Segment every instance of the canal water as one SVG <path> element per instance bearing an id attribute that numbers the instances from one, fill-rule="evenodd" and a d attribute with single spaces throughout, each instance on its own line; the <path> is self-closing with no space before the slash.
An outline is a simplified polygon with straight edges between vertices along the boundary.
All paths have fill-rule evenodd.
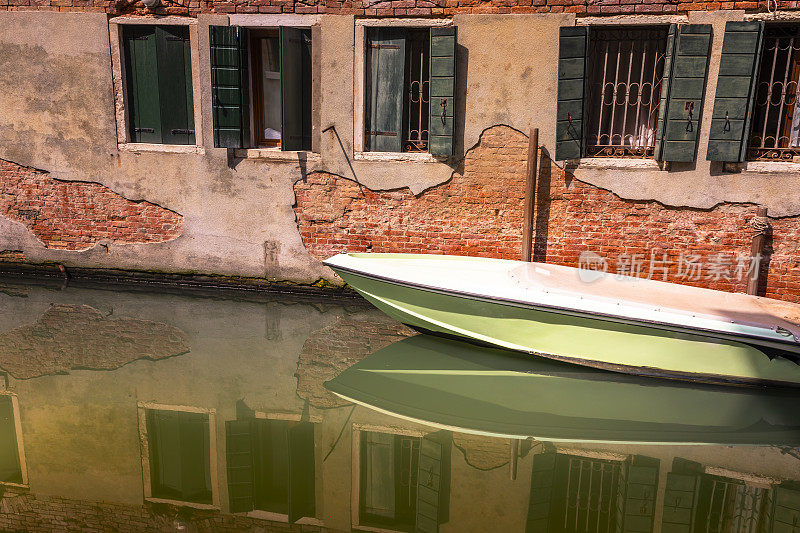
<path id="1" fill-rule="evenodd" d="M 587 370 L 416 334 L 359 300 L 315 300 L 286 296 L 272 300 L 250 301 L 205 296 L 2 284 L 0 293 L 0 531 L 520 531 L 593 532 L 627 531 L 800 532 L 800 393 L 696 386 Z"/>

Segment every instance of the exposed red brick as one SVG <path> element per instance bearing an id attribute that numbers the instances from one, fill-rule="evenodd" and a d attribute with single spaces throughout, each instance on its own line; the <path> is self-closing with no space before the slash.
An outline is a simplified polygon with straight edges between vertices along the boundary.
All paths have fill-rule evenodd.
<path id="1" fill-rule="evenodd" d="M 182 233 L 182 215 L 146 201 L 137 202 L 129 200 L 98 183 L 62 181 L 51 178 L 44 172 L 0 160 L 0 215 L 25 225 L 49 248 L 71 250 L 83 250 L 91 247 L 101 240 L 121 244 L 154 243 L 174 239 Z"/>
<path id="2" fill-rule="evenodd" d="M 478 145 L 466 154 L 463 174 L 454 175 L 451 180 L 415 196 L 407 189 L 374 192 L 344 178 L 318 172 L 295 184 L 297 221 L 303 241 L 312 254 L 320 259 L 345 251 L 436 253 L 518 259 L 521 252 L 521 234 L 527 137 L 507 126 L 495 126 L 484 132 Z M 638 261 L 642 277 L 650 275 L 652 259 L 654 278 L 729 291 L 743 291 L 746 284 L 745 271 L 736 276 L 737 258 L 747 265 L 753 232 L 749 225 L 755 214 L 755 205 L 725 204 L 709 210 L 668 207 L 653 201 L 626 201 L 613 193 L 579 181 L 553 164 L 546 163 L 539 178 L 534 249 L 537 260 L 577 267 L 581 252 L 592 251 L 607 259 L 612 272 Z M 800 303 L 800 216 L 772 220 L 774 231 L 766 264 L 766 296 Z M 704 267 L 697 275 L 686 264 L 698 255 Z"/>

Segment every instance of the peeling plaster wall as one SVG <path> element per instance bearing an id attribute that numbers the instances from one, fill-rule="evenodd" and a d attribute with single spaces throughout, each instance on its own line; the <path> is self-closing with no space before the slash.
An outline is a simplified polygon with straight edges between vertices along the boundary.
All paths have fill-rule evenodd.
<path id="1" fill-rule="evenodd" d="M 305 247 L 294 213 L 294 184 L 317 172 L 353 180 L 374 191 L 407 189 L 413 197 L 463 174 L 463 155 L 476 145 L 485 130 L 503 123 L 523 132 L 538 126 L 542 144 L 549 153 L 553 150 L 558 27 L 576 23 L 573 13 L 503 15 L 458 14 L 452 19 L 458 28 L 458 70 L 460 94 L 456 100 L 456 145 L 459 156 L 448 161 L 371 161 L 354 155 L 355 108 L 354 83 L 357 65 L 356 20 L 352 15 L 318 15 L 313 55 L 317 101 L 314 128 L 319 140 L 319 155 L 293 160 L 231 159 L 225 149 L 213 149 L 208 41 L 208 24 L 227 24 L 227 15 L 197 15 L 195 38 L 200 67 L 193 75 L 198 104 L 194 119 L 202 125 L 202 145 L 191 154 L 119 149 L 111 61 L 117 47 L 110 44 L 108 21 L 104 13 L 75 13 L 0 11 L 0 71 L 15 73 L 0 80 L 0 159 L 39 169 L 60 180 L 94 183 L 132 202 L 144 201 L 182 216 L 183 229 L 179 236 L 159 242 L 136 243 L 94 239 L 103 244 L 79 252 L 46 248 L 24 223 L 0 216 L 0 250 L 20 250 L 29 261 L 54 261 L 71 266 L 240 275 L 308 283 L 321 279 L 337 280 Z M 800 214 L 800 196 L 791 193 L 800 181 L 796 173 L 725 173 L 704 160 L 724 22 L 744 17 L 744 11 L 690 12 L 689 21 L 714 25 L 714 36 L 697 163 L 668 170 L 596 168 L 583 164 L 572 171 L 581 181 L 608 190 L 625 200 L 658 202 L 666 206 L 708 209 L 725 202 L 766 204 L 774 217 Z M 496 154 L 486 153 L 486 166 L 494 165 Z"/>

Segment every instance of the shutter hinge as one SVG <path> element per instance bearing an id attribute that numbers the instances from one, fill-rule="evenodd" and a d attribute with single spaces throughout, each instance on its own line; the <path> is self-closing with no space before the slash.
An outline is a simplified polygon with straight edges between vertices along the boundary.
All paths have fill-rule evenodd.
<path id="1" fill-rule="evenodd" d="M 134 128 L 134 132 L 141 133 L 155 133 L 155 132 L 154 128 L 140 128 L 136 127 L 138 128 Z"/>
<path id="2" fill-rule="evenodd" d="M 171 129 L 171 134 L 175 135 L 184 134 L 194 134 L 196 130 L 190 129 Z"/>
<path id="3" fill-rule="evenodd" d="M 372 48 L 379 49 L 400 49 L 400 45 L 391 45 L 374 43 L 370 43 L 370 47 Z"/>
<path id="4" fill-rule="evenodd" d="M 366 133 L 368 135 L 389 136 L 397 136 L 397 132 L 379 131 L 375 131 L 367 130 Z"/>

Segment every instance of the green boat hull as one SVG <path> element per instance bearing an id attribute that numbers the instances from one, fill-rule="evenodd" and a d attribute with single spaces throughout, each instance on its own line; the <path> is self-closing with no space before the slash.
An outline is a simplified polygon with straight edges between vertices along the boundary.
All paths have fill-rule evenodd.
<path id="1" fill-rule="evenodd" d="M 756 385 L 800 386 L 800 365 L 756 344 L 636 323 L 617 321 L 604 317 L 542 309 L 515 303 L 451 293 L 366 276 L 333 267 L 347 283 L 378 308 L 393 318 L 418 330 L 435 334 L 461 338 L 469 341 L 608 370 L 713 383 Z"/>
<path id="2" fill-rule="evenodd" d="M 691 384 L 619 374 L 536 358 L 512 357 L 504 350 L 480 347 L 463 342 L 424 335 L 418 335 L 394 343 L 359 362 L 325 384 L 327 389 L 350 401 L 396 416 L 443 428 L 484 435 L 564 441 L 718 444 L 747 444 L 797 446 L 800 442 L 800 422 L 796 414 L 800 390 L 767 390 Z"/>

